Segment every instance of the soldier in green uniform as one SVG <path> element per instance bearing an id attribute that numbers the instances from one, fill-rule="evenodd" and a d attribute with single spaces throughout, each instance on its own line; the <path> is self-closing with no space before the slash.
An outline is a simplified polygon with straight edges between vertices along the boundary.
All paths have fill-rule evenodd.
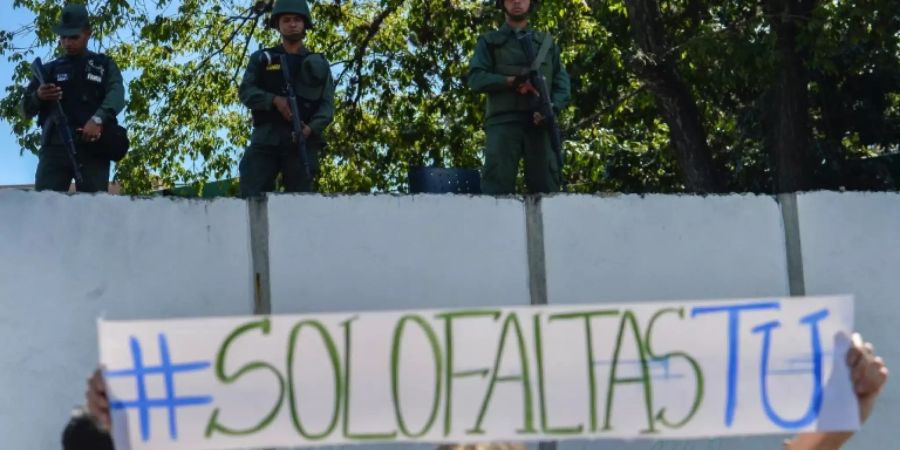
<path id="1" fill-rule="evenodd" d="M 570 99 L 570 84 L 568 75 L 560 59 L 560 51 L 549 33 L 535 31 L 529 26 L 528 17 L 538 6 L 538 0 L 496 0 L 496 5 L 504 11 L 506 21 L 499 29 L 480 35 L 469 69 L 468 84 L 473 91 L 487 93 L 487 108 L 485 126 L 487 138 L 482 176 L 482 191 L 487 194 L 514 194 L 519 160 L 524 159 L 526 184 L 529 193 L 550 193 L 560 190 L 561 173 L 550 143 L 550 132 L 539 112 L 539 95 L 524 75 L 534 63 L 544 75 L 554 110 L 558 113 Z M 549 40 L 545 50 L 537 52 L 537 62 L 527 60 L 519 38 L 533 40 L 534 48 L 540 48 Z"/>
<path id="2" fill-rule="evenodd" d="M 50 118 L 54 100 L 60 101 L 75 138 L 78 162 L 84 181 L 75 185 L 79 192 L 107 192 L 111 159 L 97 146 L 105 129 L 116 123 L 116 116 L 125 107 L 123 79 L 115 62 L 108 56 L 87 50 L 87 44 L 91 34 L 88 12 L 83 5 L 66 5 L 63 10 L 60 22 L 52 30 L 59 36 L 65 55 L 44 66 L 46 84 L 40 84 L 33 78 L 19 106 L 22 114 L 27 117 L 38 115 L 42 130 L 42 142 L 34 187 L 39 190 L 68 191 L 74 176 L 74 169 L 63 140 Z"/>
<path id="3" fill-rule="evenodd" d="M 304 45 L 305 32 L 314 26 L 306 0 L 276 0 L 269 25 L 281 32 L 282 45 L 253 52 L 239 88 L 239 97 L 242 103 L 251 109 L 254 127 L 249 146 L 240 162 L 241 196 L 250 197 L 274 191 L 277 175 L 281 174 L 285 192 L 311 192 L 313 178 L 318 171 L 318 153 L 324 147 L 323 132 L 333 119 L 334 85 L 328 61 L 320 54 L 310 52 Z M 293 80 L 290 80 L 298 97 L 298 104 L 307 144 L 309 171 L 304 170 L 298 148 L 292 137 L 291 111 L 287 98 L 281 67 L 282 60 L 290 64 Z"/>

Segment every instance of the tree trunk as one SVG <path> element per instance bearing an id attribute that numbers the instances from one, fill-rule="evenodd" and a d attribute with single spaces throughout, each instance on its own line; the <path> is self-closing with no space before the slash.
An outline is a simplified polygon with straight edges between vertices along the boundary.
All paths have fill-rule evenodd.
<path id="1" fill-rule="evenodd" d="M 809 74 L 805 64 L 808 52 L 799 46 L 798 37 L 801 31 L 801 25 L 809 18 L 816 0 L 766 0 L 765 5 L 770 24 L 777 37 L 777 51 L 781 68 L 775 81 L 775 100 L 771 150 L 775 173 L 775 188 L 777 192 L 794 192 L 813 189 L 811 152 L 812 132 L 810 122 L 808 92 Z"/>
<path id="2" fill-rule="evenodd" d="M 664 36 L 657 0 L 625 0 L 633 36 L 641 52 L 636 61 L 635 71 L 655 96 L 661 109 L 663 117 L 669 128 L 670 139 L 681 174 L 683 182 L 688 191 L 702 193 L 722 192 L 724 188 L 722 180 L 715 168 L 698 106 L 686 84 L 677 72 Z"/>

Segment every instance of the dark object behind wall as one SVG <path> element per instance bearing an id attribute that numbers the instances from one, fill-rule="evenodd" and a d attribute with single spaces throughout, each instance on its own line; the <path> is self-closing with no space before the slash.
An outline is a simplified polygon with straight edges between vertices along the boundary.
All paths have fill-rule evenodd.
<path id="1" fill-rule="evenodd" d="M 848 160 L 844 165 L 842 173 L 840 189 L 859 191 L 895 191 L 900 190 L 900 153 L 893 153 L 880 156 Z"/>
<path id="2" fill-rule="evenodd" d="M 480 175 L 478 170 L 472 169 L 425 167 L 412 166 L 408 172 L 410 193 L 444 193 L 467 194 L 481 194 Z"/>
<path id="3" fill-rule="evenodd" d="M 196 183 L 168 188 L 158 192 L 164 196 L 169 196 L 189 198 L 202 198 L 239 197 L 239 178 L 232 178 L 223 180 L 208 182 L 202 184 Z"/>

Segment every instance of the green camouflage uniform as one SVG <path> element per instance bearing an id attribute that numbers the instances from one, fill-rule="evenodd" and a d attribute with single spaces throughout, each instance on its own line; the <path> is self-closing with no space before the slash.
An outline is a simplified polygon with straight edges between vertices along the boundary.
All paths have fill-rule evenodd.
<path id="1" fill-rule="evenodd" d="M 275 180 L 280 172 L 285 192 L 311 192 L 313 179 L 318 171 L 318 154 L 325 144 L 322 136 L 325 129 L 334 119 L 334 84 L 330 71 L 330 64 L 322 55 L 310 52 L 304 48 L 296 55 L 286 55 L 283 45 L 253 52 L 239 88 L 239 98 L 252 112 L 254 125 L 249 146 L 240 162 L 241 196 L 250 197 L 275 190 Z M 309 178 L 303 168 L 298 147 L 292 140 L 292 123 L 282 117 L 273 103 L 274 96 L 286 96 L 280 63 L 284 55 L 291 65 L 292 85 L 297 95 L 301 119 L 312 131 L 306 143 L 309 166 Z M 308 7 L 304 1 L 294 0 L 279 0 L 275 5 L 271 25 L 276 25 L 279 13 L 299 13 L 307 19 L 307 29 L 311 28 Z"/>
<path id="2" fill-rule="evenodd" d="M 508 76 L 516 76 L 531 65 L 533 61 L 526 61 L 525 54 L 517 38 L 519 33 L 531 33 L 536 50 L 550 34 L 534 31 L 529 27 L 517 31 L 505 23 L 499 30 L 486 33 L 479 38 L 469 69 L 468 84 L 473 91 L 487 93 L 487 108 L 485 124 L 487 139 L 484 157 L 485 162 L 482 175 L 482 191 L 487 194 L 500 195 L 514 194 L 519 161 L 525 159 L 525 180 L 529 193 L 547 193 L 559 191 L 561 182 L 560 169 L 550 143 L 550 133 L 547 127 L 533 125 L 533 113 L 539 109 L 539 99 L 532 94 L 522 95 L 506 82 Z M 570 100 L 570 86 L 569 77 L 560 59 L 560 51 L 555 42 L 539 68 L 547 81 L 553 107 L 558 113 Z"/>

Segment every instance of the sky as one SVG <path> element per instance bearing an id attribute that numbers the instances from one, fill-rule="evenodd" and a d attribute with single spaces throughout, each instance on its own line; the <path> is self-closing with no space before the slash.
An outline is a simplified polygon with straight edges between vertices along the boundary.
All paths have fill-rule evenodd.
<path id="1" fill-rule="evenodd" d="M 16 141 L 11 128 L 7 122 L 0 120 L 0 185 L 23 184 L 33 184 L 35 171 L 39 159 L 28 151 L 20 156 L 21 148 Z M 33 22 L 33 14 L 28 10 L 21 8 L 15 8 L 0 15 L 0 29 L 5 30 L 15 29 Z M 13 68 L 13 64 L 8 62 L 5 57 L 0 57 L 0 93 L 5 96 L 6 88 L 11 84 Z M 44 57 L 49 48 L 44 52 L 38 52 L 38 56 Z"/>

